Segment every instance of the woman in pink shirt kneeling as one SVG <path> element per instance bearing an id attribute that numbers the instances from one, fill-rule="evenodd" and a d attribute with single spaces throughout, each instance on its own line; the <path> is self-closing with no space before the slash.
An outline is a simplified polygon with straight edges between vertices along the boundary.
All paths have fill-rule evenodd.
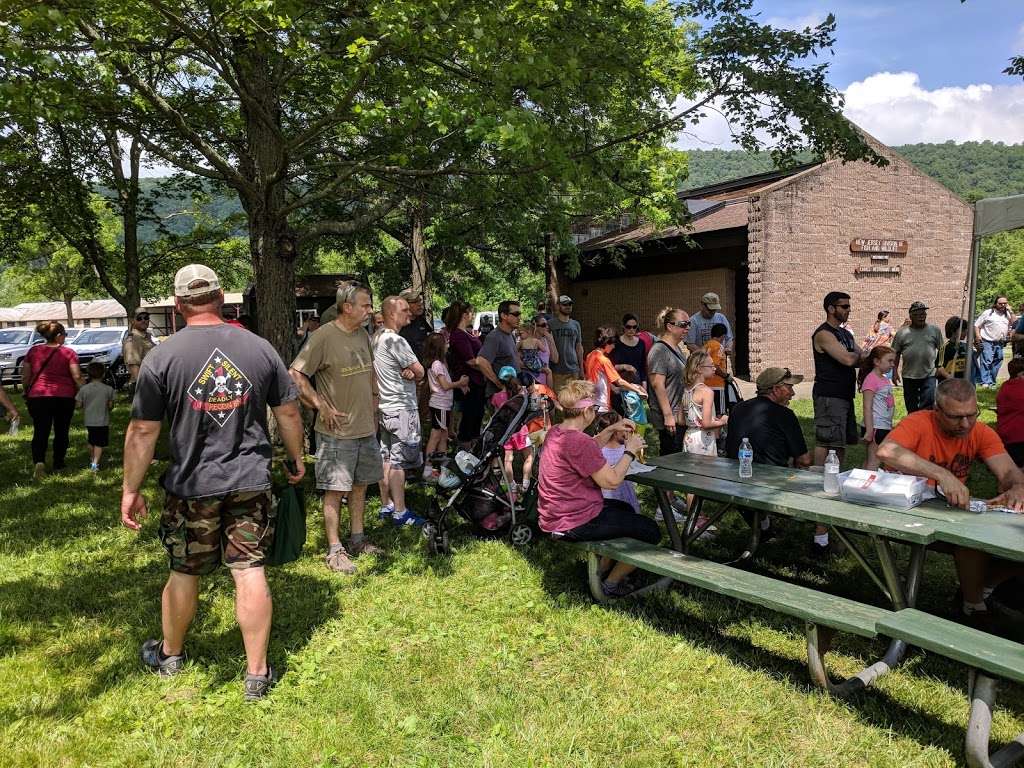
<path id="1" fill-rule="evenodd" d="M 538 511 L 540 528 L 554 537 L 570 541 L 596 541 L 626 537 L 657 545 L 662 535 L 655 520 L 636 513 L 627 502 L 602 497 L 602 489 L 615 489 L 623 482 L 632 461 L 644 445 L 643 439 L 633 431 L 634 424 L 627 420 L 615 422 L 592 438 L 584 432 L 597 415 L 593 384 L 585 381 L 571 381 L 558 392 L 558 399 L 564 414 L 564 421 L 548 430 L 540 462 Z M 602 562 L 602 568 L 610 568 L 601 585 L 607 596 L 620 596 L 630 592 L 623 579 L 635 566 L 609 560 Z M 606 462 L 601 450 L 616 434 L 624 432 L 630 433 L 622 457 L 613 465 Z"/>

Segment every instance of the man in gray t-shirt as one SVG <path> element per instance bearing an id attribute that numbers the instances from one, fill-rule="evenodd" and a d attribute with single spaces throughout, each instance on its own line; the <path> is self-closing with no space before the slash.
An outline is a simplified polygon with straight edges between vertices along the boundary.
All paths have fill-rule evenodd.
<path id="1" fill-rule="evenodd" d="M 936 326 L 927 324 L 927 307 L 923 302 L 915 301 L 909 308 L 910 325 L 899 329 L 894 337 L 892 348 L 896 354 L 893 372 L 893 384 L 903 384 L 905 405 L 908 413 L 932 408 L 934 400 L 937 378 L 946 378 L 950 375 L 942 367 L 941 354 L 945 341 L 942 331 Z M 898 368 L 902 359 L 902 369 Z"/>
<path id="2" fill-rule="evenodd" d="M 213 572 L 223 561 L 235 581 L 237 609 L 247 655 L 246 700 L 263 698 L 276 680 L 265 654 L 271 626 L 271 599 L 263 567 L 274 540 L 275 524 L 270 493 L 272 450 L 268 433 L 266 408 L 272 409 L 295 474 L 289 471 L 289 482 L 297 483 L 303 478 L 303 430 L 295 388 L 280 357 L 266 341 L 242 329 L 224 324 L 220 314 L 224 298 L 216 273 L 203 265 L 190 265 L 179 270 L 175 278 L 175 308 L 184 318 L 187 326 L 147 355 L 140 368 L 124 450 L 124 481 L 121 508 L 123 525 L 137 531 L 148 507 L 140 491 L 165 417 L 170 423 L 170 463 L 161 480 L 167 496 L 160 522 L 160 537 L 169 555 L 171 572 L 163 593 L 163 639 L 146 640 L 140 653 L 144 663 L 164 677 L 183 669 L 185 636 L 197 606 L 199 576 Z"/>
<path id="3" fill-rule="evenodd" d="M 487 396 L 492 395 L 503 387 L 496 376 L 504 366 L 510 366 L 520 372 L 522 366 L 513 332 L 519 327 L 521 318 L 520 303 L 510 300 L 500 302 L 498 309 L 498 324 L 487 336 L 475 360 L 478 369 L 487 380 Z"/>
<path id="4" fill-rule="evenodd" d="M 566 295 L 558 296 L 555 315 L 549 320 L 549 327 L 558 351 L 559 362 L 551 364 L 555 382 L 554 388 L 557 392 L 566 381 L 582 377 L 581 362 L 584 358 L 581 327 L 578 321 L 572 318 L 573 304 L 572 298 Z"/>
<path id="5" fill-rule="evenodd" d="M 424 378 L 424 370 L 408 342 L 398 332 L 410 322 L 411 315 L 408 302 L 400 297 L 390 296 L 382 302 L 383 326 L 373 339 L 374 366 L 379 392 L 380 430 L 381 451 L 384 462 L 384 479 L 390 492 L 391 504 L 381 508 L 380 517 L 397 525 L 422 525 L 425 521 L 406 508 L 405 487 L 406 470 L 418 467 L 422 463 L 421 444 L 421 429 L 417 404 L 416 383 Z"/>

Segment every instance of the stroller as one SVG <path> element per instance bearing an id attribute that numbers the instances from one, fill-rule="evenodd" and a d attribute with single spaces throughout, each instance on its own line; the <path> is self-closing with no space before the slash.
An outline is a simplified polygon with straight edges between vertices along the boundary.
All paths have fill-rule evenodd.
<path id="1" fill-rule="evenodd" d="M 536 472 L 529 487 L 518 496 L 511 490 L 513 478 L 506 476 L 503 459 L 503 445 L 527 423 L 547 413 L 550 405 L 547 397 L 530 395 L 527 390 L 508 400 L 494 413 L 470 451 L 459 451 L 454 460 L 445 461 L 438 484 L 438 494 L 432 499 L 422 531 L 431 554 L 449 553 L 449 514 L 454 510 L 469 523 L 474 534 L 482 538 L 508 538 L 513 545 L 524 546 L 534 538 L 534 528 L 528 520 L 536 514 L 537 490 Z M 447 499 L 441 500 L 441 494 L 450 492 Z"/>

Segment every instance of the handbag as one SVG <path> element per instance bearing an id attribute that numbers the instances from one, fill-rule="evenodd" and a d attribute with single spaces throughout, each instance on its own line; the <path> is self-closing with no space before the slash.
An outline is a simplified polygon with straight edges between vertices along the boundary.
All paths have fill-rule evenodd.
<path id="1" fill-rule="evenodd" d="M 304 495 L 299 485 L 288 484 L 278 493 L 276 501 L 276 524 L 273 543 L 265 559 L 265 564 L 269 566 L 280 566 L 297 560 L 301 555 L 306 539 L 306 515 Z M 294 462 L 287 461 L 286 465 L 291 473 L 295 471 Z"/>

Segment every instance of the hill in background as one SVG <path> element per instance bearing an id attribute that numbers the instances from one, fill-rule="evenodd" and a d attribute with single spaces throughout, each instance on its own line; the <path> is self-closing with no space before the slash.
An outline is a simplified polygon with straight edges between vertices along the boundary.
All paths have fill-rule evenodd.
<path id="1" fill-rule="evenodd" d="M 931 176 L 960 196 L 971 202 L 984 197 L 1024 194 L 1024 144 L 1008 145 L 986 141 L 980 142 L 902 145 L 892 148 L 911 162 L 923 172 Z M 688 150 L 690 174 L 684 188 L 695 188 L 718 182 L 774 170 L 775 167 L 768 152 L 750 153 L 740 150 Z M 799 158 L 797 162 L 806 162 L 811 158 Z"/>

